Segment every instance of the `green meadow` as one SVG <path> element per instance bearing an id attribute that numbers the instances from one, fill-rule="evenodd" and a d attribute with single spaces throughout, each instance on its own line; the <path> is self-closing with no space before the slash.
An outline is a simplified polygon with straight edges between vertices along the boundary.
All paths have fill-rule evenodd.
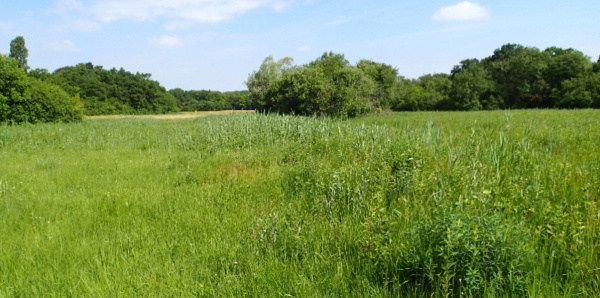
<path id="1" fill-rule="evenodd" d="M 90 119 L 77 123 L 0 125 L 0 297 L 73 296 L 126 297 L 137 296 L 313 297 L 344 296 L 450 297 L 528 297 L 600 296 L 600 110 L 518 110 L 514 111 L 394 113 L 348 120 L 253 114 L 214 115 L 191 119 Z"/>

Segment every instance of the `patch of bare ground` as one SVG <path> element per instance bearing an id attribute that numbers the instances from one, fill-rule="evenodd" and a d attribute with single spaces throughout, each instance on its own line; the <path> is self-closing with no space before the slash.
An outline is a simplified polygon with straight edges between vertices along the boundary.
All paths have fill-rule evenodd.
<path id="1" fill-rule="evenodd" d="M 254 110 L 225 110 L 223 111 L 206 111 L 188 112 L 184 112 L 171 114 L 149 115 L 108 115 L 90 116 L 86 116 L 85 119 L 95 120 L 96 119 L 111 119 L 134 118 L 138 118 L 161 119 L 182 119 L 202 117 L 210 115 L 218 115 L 238 113 L 254 113 Z"/>

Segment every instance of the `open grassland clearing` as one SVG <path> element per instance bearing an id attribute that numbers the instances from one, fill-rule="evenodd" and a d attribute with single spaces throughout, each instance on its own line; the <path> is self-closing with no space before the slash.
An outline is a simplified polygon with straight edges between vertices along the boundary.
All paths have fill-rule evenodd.
<path id="1" fill-rule="evenodd" d="M 187 112 L 183 112 L 167 114 L 136 115 L 104 115 L 92 116 L 88 116 L 85 118 L 91 120 L 104 119 L 112 119 L 135 118 L 160 119 L 182 119 L 204 117 L 204 116 L 215 115 L 237 114 L 244 113 L 254 113 L 254 110 L 223 110 L 221 111 L 205 111 Z"/>
<path id="2" fill-rule="evenodd" d="M 452 112 L 454 113 L 396 113 L 344 121 L 258 114 L 219 115 L 186 119 L 101 119 L 71 124 L 0 126 L 0 296 L 86 295 L 105 296 L 394 296 L 600 296 L 600 206 L 600 110 L 560 111 Z"/>

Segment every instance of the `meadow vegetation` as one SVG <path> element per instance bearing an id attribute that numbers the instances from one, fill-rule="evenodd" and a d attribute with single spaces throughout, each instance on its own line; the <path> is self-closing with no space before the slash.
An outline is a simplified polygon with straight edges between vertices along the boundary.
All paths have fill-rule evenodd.
<path id="1" fill-rule="evenodd" d="M 188 119 L 101 119 L 70 123 L 25 124 L 0 128 L 0 296 L 257 296 L 261 297 L 370 296 L 520 296 L 543 297 L 600 295 L 600 149 L 600 112 L 596 110 L 559 111 L 530 110 L 474 112 L 396 113 L 346 120 L 255 114 L 235 114 Z"/>

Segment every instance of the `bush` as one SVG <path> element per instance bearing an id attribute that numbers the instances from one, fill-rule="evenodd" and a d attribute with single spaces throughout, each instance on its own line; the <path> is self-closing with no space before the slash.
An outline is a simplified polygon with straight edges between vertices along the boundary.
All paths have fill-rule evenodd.
<path id="1" fill-rule="evenodd" d="M 456 296 L 471 296 L 480 297 L 492 293 L 509 296 L 525 296 L 529 267 L 534 255 L 534 249 L 528 245 L 530 236 L 527 230 L 515 224 L 503 222 L 498 214 L 491 213 L 482 215 L 471 214 L 467 211 L 439 211 L 434 212 L 430 219 L 421 219 L 402 231 L 394 231 L 386 227 L 396 226 L 394 219 L 372 216 L 373 227 L 370 231 L 371 247 L 372 254 L 368 256 L 371 261 L 374 280 L 382 284 L 386 284 L 394 291 L 404 292 L 408 289 L 418 289 L 425 292 Z M 385 241 L 372 241 L 380 238 Z"/>
<path id="2" fill-rule="evenodd" d="M 73 97 L 68 94 L 58 86 L 43 82 L 36 79 L 30 79 L 31 101 L 36 108 L 36 115 L 31 115 L 39 122 L 55 122 L 59 121 L 68 122 L 80 121 L 83 117 L 83 105 L 79 99 L 79 97 Z"/>
<path id="3" fill-rule="evenodd" d="M 307 65 L 298 68 L 290 67 L 280 70 L 276 66 L 270 67 L 276 70 L 269 70 L 269 65 L 273 64 L 272 59 L 265 61 L 258 72 L 254 72 L 250 77 L 247 83 L 250 92 L 249 97 L 253 100 L 258 111 L 311 116 L 329 116 L 343 118 L 359 116 L 377 108 L 373 97 L 376 87 L 375 82 L 360 69 L 350 65 L 343 55 L 330 53 L 326 54 Z M 268 80 L 263 78 L 268 76 Z"/>
<path id="4" fill-rule="evenodd" d="M 26 75 L 23 69 L 19 68 L 16 60 L 0 55 L 0 122 L 9 122 L 18 123 L 27 122 L 31 123 L 44 122 L 52 122 L 63 121 L 68 122 L 81 120 L 83 116 L 83 108 L 81 103 L 77 97 L 71 96 L 59 87 Z"/>

